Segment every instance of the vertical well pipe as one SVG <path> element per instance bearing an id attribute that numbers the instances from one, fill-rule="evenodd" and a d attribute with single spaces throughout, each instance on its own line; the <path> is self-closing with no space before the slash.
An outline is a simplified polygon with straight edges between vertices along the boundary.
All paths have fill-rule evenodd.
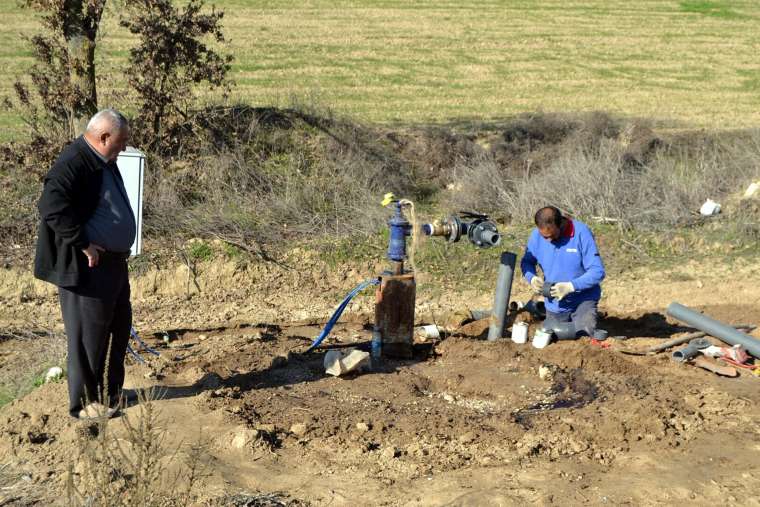
<path id="1" fill-rule="evenodd" d="M 504 337 L 505 326 L 513 278 L 514 271 L 516 263 L 516 254 L 509 252 L 503 252 L 501 255 L 500 264 L 494 297 L 494 301 L 492 309 L 491 321 L 488 336 L 488 341 L 493 341 Z"/>

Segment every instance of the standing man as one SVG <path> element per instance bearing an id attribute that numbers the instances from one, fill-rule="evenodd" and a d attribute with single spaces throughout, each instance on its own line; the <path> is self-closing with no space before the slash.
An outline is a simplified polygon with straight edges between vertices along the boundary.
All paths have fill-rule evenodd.
<path id="1" fill-rule="evenodd" d="M 536 225 L 529 238 L 521 264 L 521 269 L 524 276 L 536 293 L 543 294 L 545 281 L 551 283 L 550 297 L 545 297 L 547 316 L 544 326 L 547 330 L 556 329 L 558 324 L 572 322 L 577 333 L 575 337 L 585 334 L 592 337 L 596 329 L 598 302 L 601 296 L 600 282 L 605 278 L 605 270 L 592 233 L 586 224 L 563 216 L 558 208 L 551 205 L 537 210 L 534 220 Z M 537 263 L 541 268 L 543 276 L 536 274 Z"/>
<path id="2" fill-rule="evenodd" d="M 70 415 L 84 419 L 114 415 L 118 410 L 125 373 L 124 362 L 132 321 L 127 262 L 136 234 L 136 223 L 116 161 L 119 153 L 125 149 L 129 138 L 129 124 L 122 114 L 111 108 L 96 113 L 89 122 L 85 133 L 64 149 L 45 178 L 43 191 L 38 205 L 40 221 L 34 268 L 34 276 L 59 286 L 59 298 L 67 339 L 67 372 Z"/>

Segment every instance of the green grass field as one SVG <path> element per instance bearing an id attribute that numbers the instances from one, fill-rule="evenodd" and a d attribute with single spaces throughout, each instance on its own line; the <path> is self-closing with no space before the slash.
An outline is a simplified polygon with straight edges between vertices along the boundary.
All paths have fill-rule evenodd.
<path id="1" fill-rule="evenodd" d="M 484 1 L 326 0 L 218 0 L 214 3 L 225 11 L 224 26 L 229 43 L 227 49 L 235 58 L 231 75 L 236 84 L 232 98 L 258 105 L 287 105 L 292 99 L 311 100 L 366 121 L 401 125 L 434 123 L 465 127 L 471 123 L 492 122 L 526 111 L 567 112 L 602 110 L 622 115 L 655 119 L 663 129 L 700 128 L 721 129 L 760 126 L 760 1 L 641 0 L 634 2 L 619 0 Z M 0 92 L 7 96 L 16 77 L 32 62 L 23 36 L 32 35 L 39 25 L 32 14 L 19 8 L 15 0 L 0 0 L 0 56 L 3 76 Z M 132 39 L 117 23 L 118 13 L 114 3 L 106 13 L 98 59 L 102 75 L 110 76 L 100 84 L 101 104 L 130 109 L 120 89 L 121 74 Z M 20 118 L 7 111 L 0 116 L 3 139 L 19 135 Z"/>

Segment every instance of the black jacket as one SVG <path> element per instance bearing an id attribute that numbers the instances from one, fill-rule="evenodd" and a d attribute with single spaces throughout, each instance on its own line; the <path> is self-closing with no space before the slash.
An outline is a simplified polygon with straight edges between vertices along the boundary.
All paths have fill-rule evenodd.
<path id="1" fill-rule="evenodd" d="M 84 226 L 98 205 L 103 176 L 103 163 L 87 144 L 83 137 L 78 137 L 75 141 L 65 148 L 44 179 L 44 188 L 38 204 L 40 219 L 34 266 L 34 277 L 62 287 L 71 287 L 81 284 L 87 268 L 87 258 L 81 250 L 89 245 Z"/>

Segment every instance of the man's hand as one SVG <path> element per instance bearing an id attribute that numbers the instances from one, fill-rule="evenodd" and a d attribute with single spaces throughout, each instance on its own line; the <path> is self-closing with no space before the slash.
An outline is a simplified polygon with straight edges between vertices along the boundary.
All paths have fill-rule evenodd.
<path id="1" fill-rule="evenodd" d="M 559 301 L 566 297 L 569 294 L 575 291 L 574 285 L 570 282 L 558 282 L 553 285 L 550 292 L 551 296 Z"/>
<path id="2" fill-rule="evenodd" d="M 530 284 L 535 293 L 539 295 L 542 294 L 544 282 L 544 278 L 540 276 L 536 275 L 531 279 Z"/>
<path id="3" fill-rule="evenodd" d="M 88 259 L 88 267 L 92 268 L 98 265 L 99 259 L 99 253 L 106 250 L 104 248 L 94 243 L 90 243 L 87 248 L 82 250 Z"/>

